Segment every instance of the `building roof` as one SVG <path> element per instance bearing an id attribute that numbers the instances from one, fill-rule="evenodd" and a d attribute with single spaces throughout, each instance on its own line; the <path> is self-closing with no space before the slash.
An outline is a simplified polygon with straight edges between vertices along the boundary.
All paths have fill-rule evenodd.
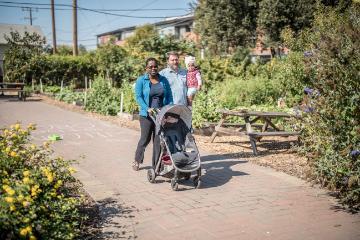
<path id="1" fill-rule="evenodd" d="M 44 35 L 40 27 L 40 26 L 29 25 L 13 24 L 6 24 L 0 23 L 0 44 L 7 44 L 7 42 L 5 39 L 4 35 L 8 35 L 9 36 L 11 32 L 16 31 L 17 31 L 22 35 L 24 35 L 25 32 L 34 33 L 34 32 L 38 34 L 43 37 L 44 37 Z"/>
<path id="2" fill-rule="evenodd" d="M 185 15 L 187 16 L 174 17 L 166 19 L 162 21 L 156 22 L 150 25 L 153 25 L 157 27 L 168 25 L 180 26 L 185 24 L 194 20 L 194 16 L 192 15 Z M 135 29 L 138 25 L 134 26 L 133 26 L 121 28 L 111 31 L 103 33 L 97 35 L 97 37 L 116 34 L 122 32 L 131 31 L 135 30 Z"/>

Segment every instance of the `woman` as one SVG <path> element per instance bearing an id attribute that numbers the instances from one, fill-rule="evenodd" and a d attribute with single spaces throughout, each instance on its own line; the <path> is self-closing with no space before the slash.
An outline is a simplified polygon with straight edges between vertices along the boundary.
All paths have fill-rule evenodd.
<path id="1" fill-rule="evenodd" d="M 158 74 L 158 61 L 154 58 L 148 58 L 146 61 L 146 74 L 145 74 L 137 79 L 135 87 L 135 94 L 136 100 L 140 107 L 140 122 L 141 134 L 135 154 L 135 160 L 132 167 L 135 171 L 139 171 L 139 165 L 143 163 L 145 148 L 153 137 L 153 146 L 152 167 L 155 169 L 156 163 L 160 156 L 160 142 L 159 137 L 155 133 L 155 125 L 149 116 L 149 113 L 155 108 L 160 108 L 173 102 L 171 90 L 168 82 L 166 78 Z"/>

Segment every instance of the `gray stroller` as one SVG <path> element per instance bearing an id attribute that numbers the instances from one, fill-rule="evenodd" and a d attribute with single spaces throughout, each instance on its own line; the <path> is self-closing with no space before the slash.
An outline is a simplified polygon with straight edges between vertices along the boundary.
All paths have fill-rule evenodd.
<path id="1" fill-rule="evenodd" d="M 191 133 L 192 125 L 192 115 L 190 110 L 188 107 L 181 105 L 167 105 L 160 110 L 152 112 L 151 117 L 155 123 L 156 133 L 160 138 L 161 151 L 160 156 L 156 164 L 155 169 L 149 169 L 147 173 L 147 178 L 150 183 L 154 183 L 157 176 L 160 176 L 171 179 L 171 187 L 175 192 L 178 188 L 178 181 L 181 179 L 190 180 L 192 173 L 196 173 L 192 180 L 195 187 L 199 188 L 201 184 L 201 166 L 200 155 L 194 139 Z"/>

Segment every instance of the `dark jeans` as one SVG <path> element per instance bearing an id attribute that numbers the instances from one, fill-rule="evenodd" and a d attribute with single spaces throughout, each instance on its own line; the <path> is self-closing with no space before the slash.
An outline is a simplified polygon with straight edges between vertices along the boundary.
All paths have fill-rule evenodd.
<path id="1" fill-rule="evenodd" d="M 152 136 L 153 142 L 153 146 L 152 163 L 152 167 L 155 169 L 156 164 L 160 156 L 160 139 L 158 135 L 155 135 L 155 126 L 154 122 L 149 118 L 151 117 L 146 117 L 140 116 L 140 122 L 141 134 L 137 147 L 135 154 L 135 160 L 139 163 L 143 163 L 144 158 L 144 154 L 146 146 L 148 145 Z"/>

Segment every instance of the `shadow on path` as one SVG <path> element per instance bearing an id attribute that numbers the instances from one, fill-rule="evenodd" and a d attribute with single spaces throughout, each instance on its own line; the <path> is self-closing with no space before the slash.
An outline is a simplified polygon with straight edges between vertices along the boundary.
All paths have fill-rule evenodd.
<path id="1" fill-rule="evenodd" d="M 206 155 L 201 157 L 202 164 L 202 168 L 206 170 L 202 171 L 204 175 L 201 177 L 202 183 L 201 188 L 209 188 L 218 187 L 223 185 L 227 183 L 230 179 L 234 177 L 239 176 L 249 175 L 248 173 L 237 171 L 232 170 L 232 166 L 239 164 L 247 163 L 249 161 L 243 160 L 239 160 L 239 154 L 215 154 L 213 155 Z"/>
<path id="2" fill-rule="evenodd" d="M 98 219 L 97 228 L 101 229 L 100 233 L 96 234 L 96 236 L 90 236 L 82 239 L 135 239 L 136 237 L 134 232 L 134 228 L 131 220 L 123 221 L 119 222 L 119 219 L 129 219 L 134 218 L 133 212 L 139 211 L 134 206 L 126 207 L 121 205 L 116 199 L 110 198 L 105 199 L 97 202 L 96 206 L 98 209 L 99 214 Z"/>

